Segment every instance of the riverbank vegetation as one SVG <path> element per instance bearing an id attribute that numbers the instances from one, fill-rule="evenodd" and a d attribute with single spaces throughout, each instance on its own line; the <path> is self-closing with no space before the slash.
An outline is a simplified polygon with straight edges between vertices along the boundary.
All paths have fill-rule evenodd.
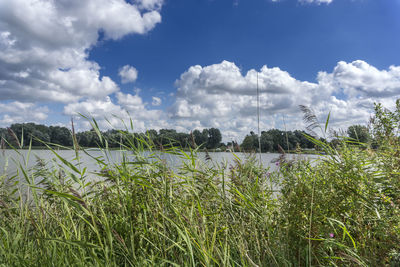
<path id="1" fill-rule="evenodd" d="M 0 181 L 0 265 L 11 266 L 205 266 L 400 266 L 400 145 L 398 134 L 400 119 L 400 102 L 396 110 L 391 112 L 377 105 L 371 135 L 377 148 L 373 151 L 369 145 L 347 137 L 337 137 L 335 145 L 309 135 L 305 137 L 327 155 L 315 162 L 286 159 L 283 153 L 279 163 L 279 171 L 273 172 L 262 166 L 250 155 L 247 161 L 236 160 L 235 164 L 227 166 L 196 158 L 196 148 L 188 152 L 172 147 L 156 153 L 152 153 L 156 147 L 154 143 L 137 135 L 126 133 L 127 143 L 119 144 L 133 153 L 134 158 L 124 158 L 121 163 L 112 165 L 107 162 L 106 157 L 96 159 L 102 171 L 95 175 L 103 178 L 95 180 L 79 163 L 79 146 L 73 136 L 76 158 L 68 162 L 52 151 L 63 164 L 50 167 L 39 162 L 35 168 L 28 170 L 21 166 L 19 170 L 22 180 L 4 174 Z M 183 163 L 178 167 L 169 166 L 161 155 L 172 154 L 180 157 Z M 93 122 L 100 143 L 105 148 L 107 141 Z M 329 132 L 327 127 L 320 127 L 323 133 Z"/>
<path id="2" fill-rule="evenodd" d="M 149 130 L 144 133 L 133 133 L 137 139 L 145 139 L 152 142 L 157 149 L 162 149 L 166 147 L 180 147 L 187 151 L 198 147 L 199 150 L 218 151 L 233 151 L 237 152 L 244 151 L 249 152 L 258 150 L 258 135 L 253 132 L 246 136 L 243 141 L 233 140 L 226 143 L 222 143 L 222 135 L 220 130 L 216 128 L 208 128 L 201 130 L 195 130 L 190 133 L 184 133 L 171 129 Z M 73 141 L 71 138 L 71 130 L 65 127 L 57 126 L 49 126 L 32 123 L 16 123 L 7 128 L 0 128 L 0 137 L 5 140 L 3 143 L 4 147 L 9 147 L 7 144 L 17 147 L 23 146 L 25 148 L 29 146 L 29 140 L 32 140 L 32 147 L 37 149 L 44 148 L 43 142 L 59 145 L 66 147 L 73 147 Z M 269 129 L 271 130 L 261 132 L 261 152 L 278 152 L 280 146 L 286 151 L 298 149 L 308 151 L 315 149 L 315 145 L 305 137 L 305 131 L 285 131 L 277 129 Z M 127 131 L 112 129 L 101 132 L 102 138 L 106 139 L 108 148 L 120 148 L 121 144 L 128 145 L 129 143 L 126 137 L 132 134 Z M 102 145 L 94 127 L 90 130 L 75 133 L 77 141 L 81 147 L 92 148 L 96 148 Z M 17 143 L 15 136 L 19 137 L 19 143 Z"/>
<path id="3" fill-rule="evenodd" d="M 197 144 L 201 144 L 204 149 L 214 149 L 226 145 L 221 143 L 222 136 L 219 129 L 211 128 L 210 129 L 194 130 L 192 134 L 178 132 L 173 129 L 149 130 L 144 133 L 132 133 L 134 129 L 126 130 L 119 130 L 113 129 L 101 132 L 102 139 L 106 139 L 108 148 L 120 148 L 121 144 L 128 145 L 130 140 L 127 139 L 128 136 L 135 135 L 135 144 L 137 139 L 151 139 L 151 142 L 159 149 L 163 147 L 172 147 L 172 146 L 185 148 L 192 147 L 194 140 Z M 43 147 L 43 142 L 50 144 L 60 145 L 66 147 L 73 147 L 73 141 L 71 137 L 71 130 L 65 127 L 57 126 L 49 126 L 32 123 L 19 123 L 11 125 L 9 128 L 0 128 L 0 136 L 4 141 L 4 146 L 10 145 L 15 147 L 30 146 L 28 141 L 32 139 L 31 147 Z M 74 133 L 77 141 L 80 147 L 93 148 L 103 147 L 104 143 L 100 141 L 97 131 L 101 130 L 93 128 L 91 130 L 78 132 Z M 18 142 L 15 136 L 19 137 Z M 20 141 L 25 140 L 25 144 Z"/>

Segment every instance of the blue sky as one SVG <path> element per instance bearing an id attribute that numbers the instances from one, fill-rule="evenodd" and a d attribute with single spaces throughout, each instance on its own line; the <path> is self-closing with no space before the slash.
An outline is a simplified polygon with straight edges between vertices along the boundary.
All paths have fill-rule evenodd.
<path id="1" fill-rule="evenodd" d="M 397 52 L 400 46 L 400 10 L 399 1 L 387 0 L 335 0 L 330 5 L 302 4 L 293 0 L 275 2 L 264 0 L 233 1 L 229 0 L 206 0 L 200 1 L 182 0 L 166 1 L 161 13 L 163 22 L 144 36 L 135 35 L 129 36 L 120 41 L 102 42 L 90 52 L 90 58 L 104 66 L 104 74 L 117 78 L 117 68 L 123 64 L 135 64 L 142 74 L 138 81 L 145 86 L 173 89 L 173 82 L 184 70 L 193 65 L 209 65 L 226 60 L 232 61 L 246 70 L 253 68 L 259 68 L 264 65 L 277 66 L 287 71 L 299 79 L 313 81 L 317 72 L 322 70 L 331 71 L 339 60 L 350 62 L 360 58 L 379 68 L 384 68 L 400 62 L 400 53 Z"/>
<path id="2" fill-rule="evenodd" d="M 111 125 L 103 118 L 115 115 L 123 119 L 128 119 L 127 111 L 133 117 L 138 131 L 153 128 L 172 128 L 187 132 L 196 128 L 217 127 L 222 130 L 225 140 L 241 138 L 256 127 L 255 106 L 256 73 L 258 72 L 261 95 L 261 125 L 263 129 L 275 127 L 283 128 L 283 115 L 288 129 L 303 128 L 298 104 L 311 105 L 322 121 L 332 111 L 332 127 L 344 127 L 356 123 L 366 123 L 372 111 L 373 103 L 379 101 L 390 107 L 400 94 L 400 1 L 394 0 L 140 0 L 133 1 L 79 0 L 64 1 L 2 0 L 0 5 L 0 124 L 4 127 L 12 123 L 33 121 L 38 123 L 67 125 L 70 118 L 79 112 L 96 118 L 104 128 L 122 126 L 116 118 L 111 119 Z M 87 129 L 88 123 L 76 117 L 80 129 Z"/>

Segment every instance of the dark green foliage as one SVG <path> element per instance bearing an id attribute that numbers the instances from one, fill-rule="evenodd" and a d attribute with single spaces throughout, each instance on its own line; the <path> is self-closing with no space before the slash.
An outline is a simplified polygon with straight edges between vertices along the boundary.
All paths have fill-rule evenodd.
<path id="1" fill-rule="evenodd" d="M 258 138 L 254 133 L 250 133 L 252 134 L 246 136 L 243 141 L 241 145 L 241 148 L 246 151 L 256 151 L 258 147 Z"/>
<path id="2" fill-rule="evenodd" d="M 50 142 L 53 143 L 62 145 L 67 146 L 72 146 L 72 142 L 71 133 L 66 127 L 54 126 L 50 126 L 49 129 L 50 138 Z"/>
<path id="3" fill-rule="evenodd" d="M 368 128 L 366 126 L 358 125 L 353 125 L 348 128 L 347 133 L 351 139 L 352 139 L 360 143 L 364 143 L 365 144 L 369 142 L 370 140 L 370 136 Z"/>
<path id="4" fill-rule="evenodd" d="M 144 133 L 136 133 L 128 134 L 128 132 L 114 129 L 106 131 L 101 133 L 106 141 L 109 148 L 117 148 L 130 145 L 130 141 L 133 145 L 137 146 L 136 138 L 151 140 L 158 148 L 162 148 L 174 146 L 183 148 L 194 147 L 194 144 L 203 148 L 215 149 L 221 146 L 221 142 L 222 136 L 219 129 L 213 128 L 205 129 L 201 132 L 198 130 L 193 131 L 195 144 L 190 134 L 184 133 L 180 133 L 172 129 L 162 129 L 158 132 L 155 130 L 149 130 Z M 56 144 L 68 147 L 73 146 L 71 135 L 71 131 L 65 127 L 40 125 L 33 123 L 23 123 L 21 124 L 12 124 L 10 128 L 14 134 L 6 129 L 0 128 L 0 136 L 9 144 L 14 147 L 27 146 L 32 138 L 32 146 L 43 146 L 43 143 L 47 143 Z M 105 143 L 100 141 L 99 137 L 95 130 L 91 129 L 92 130 L 76 133 L 77 140 L 80 146 L 85 147 L 105 147 Z M 21 140 L 25 140 L 25 144 L 20 144 Z M 131 136 L 130 140 L 126 137 Z"/>
<path id="5" fill-rule="evenodd" d="M 271 130 L 261 132 L 261 136 L 260 140 L 261 144 L 261 152 L 279 152 L 279 146 L 283 148 L 285 151 L 290 150 L 295 150 L 298 144 L 303 149 L 309 149 L 314 148 L 315 144 L 312 143 L 306 136 L 307 136 L 306 132 L 297 130 L 293 132 L 291 131 L 284 131 L 277 129 L 269 129 Z M 253 132 L 245 137 L 240 147 L 245 151 L 258 151 L 258 135 Z"/>
<path id="6" fill-rule="evenodd" d="M 214 128 L 210 128 L 208 131 L 208 137 L 207 148 L 214 148 L 218 147 L 222 139 L 222 136 L 219 129 Z"/>
<path id="7" fill-rule="evenodd" d="M 192 133 L 194 140 L 194 141 L 197 146 L 199 146 L 203 145 L 207 143 L 207 137 L 203 135 L 200 131 L 196 129 Z"/>
<path id="8" fill-rule="evenodd" d="M 11 145 L 15 147 L 19 147 L 18 143 L 24 141 L 24 144 L 19 145 L 28 145 L 32 139 L 32 146 L 43 146 L 43 142 L 48 143 L 53 143 L 61 145 L 68 146 L 72 145 L 72 140 L 70 130 L 64 127 L 39 125 L 34 123 L 25 123 L 21 124 L 13 124 L 7 129 L 0 129 L 1 136 Z M 15 140 L 18 139 L 18 142 Z"/>

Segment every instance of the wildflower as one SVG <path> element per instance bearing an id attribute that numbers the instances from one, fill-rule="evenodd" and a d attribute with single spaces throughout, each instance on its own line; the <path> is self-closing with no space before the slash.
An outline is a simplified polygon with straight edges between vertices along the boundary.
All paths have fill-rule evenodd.
<path id="1" fill-rule="evenodd" d="M 277 166 L 281 165 L 280 164 L 278 160 L 275 164 Z"/>
<path id="2" fill-rule="evenodd" d="M 329 237 L 332 238 L 334 238 L 334 234 L 333 233 L 329 233 Z"/>

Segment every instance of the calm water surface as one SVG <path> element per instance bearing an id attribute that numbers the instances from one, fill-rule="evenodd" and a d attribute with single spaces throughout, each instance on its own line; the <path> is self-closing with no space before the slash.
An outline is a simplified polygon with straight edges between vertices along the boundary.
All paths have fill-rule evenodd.
<path id="1" fill-rule="evenodd" d="M 62 161 L 58 159 L 54 153 L 49 150 L 20 150 L 17 151 L 11 150 L 0 151 L 0 173 L 5 173 L 8 175 L 13 175 L 17 173 L 17 169 L 23 167 L 24 169 L 33 167 L 40 161 L 46 164 L 47 168 L 57 167 L 58 163 L 62 165 Z M 97 172 L 101 170 L 101 166 L 96 161 L 93 157 L 103 160 L 109 164 L 118 164 L 125 157 L 130 161 L 135 161 L 135 156 L 129 151 L 109 150 L 111 151 L 91 150 L 87 150 L 89 155 L 82 152 L 79 153 L 81 165 L 81 168 L 86 167 L 88 172 Z M 227 166 L 234 163 L 235 158 L 237 157 L 244 161 L 248 159 L 259 161 L 259 154 L 255 157 L 245 153 L 214 152 L 208 152 L 211 159 L 207 164 L 227 164 Z M 265 168 L 269 167 L 272 172 L 277 169 L 275 162 L 279 155 L 275 153 L 261 153 L 261 163 Z M 177 155 L 155 152 L 161 159 L 163 159 L 174 168 L 178 168 L 182 163 L 182 158 Z M 74 150 L 58 150 L 57 152 L 60 156 L 77 165 L 77 160 L 73 161 L 76 155 Z M 314 159 L 319 157 L 315 155 L 287 155 L 287 158 L 292 159 L 300 157 Z M 206 162 L 206 152 L 199 152 L 197 155 L 198 160 L 202 162 Z M 150 152 L 144 152 L 146 155 Z"/>

